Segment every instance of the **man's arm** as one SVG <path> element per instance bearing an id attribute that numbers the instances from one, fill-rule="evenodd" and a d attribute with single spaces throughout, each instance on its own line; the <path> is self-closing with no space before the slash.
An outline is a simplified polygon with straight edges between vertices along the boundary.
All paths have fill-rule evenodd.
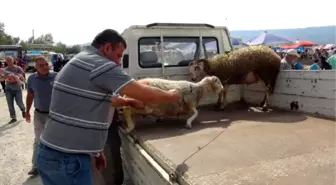
<path id="1" fill-rule="evenodd" d="M 21 67 L 20 66 L 16 66 L 19 68 L 19 72 L 17 72 L 21 75 L 18 75 L 21 81 L 24 82 L 25 80 L 25 73 Z"/>
<path id="2" fill-rule="evenodd" d="M 27 81 L 27 91 L 28 91 L 26 99 L 26 108 L 27 110 L 25 111 L 29 113 L 30 110 L 33 102 L 34 96 L 34 92 L 32 88 L 32 79 L 33 75 L 29 77 Z"/>
<path id="3" fill-rule="evenodd" d="M 174 97 L 168 92 L 163 90 L 140 83 L 136 81 L 133 81 L 125 86 L 123 89 L 121 89 L 119 93 L 122 95 L 126 95 L 132 98 L 136 99 L 145 103 L 155 104 L 173 102 L 171 101 L 176 101 Z"/>
<path id="4" fill-rule="evenodd" d="M 141 101 L 145 103 L 153 103 L 153 104 L 169 102 L 176 101 L 176 96 L 172 95 L 172 93 L 156 88 L 145 85 L 140 83 L 136 81 L 125 73 L 122 69 L 113 62 L 109 62 L 99 67 L 91 72 L 90 79 L 93 83 L 102 88 L 107 89 L 115 93 L 115 94 L 126 95 L 131 98 Z"/>
<path id="5" fill-rule="evenodd" d="M 112 99 L 112 106 L 115 107 L 129 106 L 129 103 L 131 99 L 119 96 L 114 96 Z"/>

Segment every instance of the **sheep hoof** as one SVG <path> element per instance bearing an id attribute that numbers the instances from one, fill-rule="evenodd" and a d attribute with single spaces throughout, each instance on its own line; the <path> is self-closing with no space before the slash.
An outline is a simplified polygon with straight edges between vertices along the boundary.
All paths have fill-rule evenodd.
<path id="1" fill-rule="evenodd" d="M 219 107 L 219 110 L 224 110 L 226 107 L 226 105 L 223 105 Z"/>
<path id="2" fill-rule="evenodd" d="M 193 128 L 192 127 L 192 124 L 190 123 L 186 123 L 185 127 L 189 129 Z"/>
<path id="3" fill-rule="evenodd" d="M 214 108 L 219 110 L 222 106 L 220 103 L 217 103 L 214 107 Z"/>
<path id="4" fill-rule="evenodd" d="M 263 111 L 265 112 L 269 110 L 268 109 L 266 106 L 263 106 L 262 108 L 262 112 Z"/>

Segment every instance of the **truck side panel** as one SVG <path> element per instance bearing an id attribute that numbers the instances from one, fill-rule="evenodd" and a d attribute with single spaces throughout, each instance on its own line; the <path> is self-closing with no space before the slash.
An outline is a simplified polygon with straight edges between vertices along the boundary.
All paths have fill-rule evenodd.
<path id="1" fill-rule="evenodd" d="M 326 116 L 331 118 L 335 118 L 335 92 L 336 87 L 335 76 L 335 70 L 325 71 L 299 71 L 295 70 L 291 71 L 280 71 L 276 84 L 274 95 L 270 97 L 270 106 L 277 107 L 285 109 L 290 109 L 290 103 L 297 101 L 299 106 L 298 112 L 299 111 L 321 115 Z M 244 97 L 248 102 L 255 103 L 260 103 L 265 95 L 263 83 L 259 84 L 255 84 L 248 86 L 244 86 Z"/>
<path id="2" fill-rule="evenodd" d="M 134 185 L 176 185 L 175 183 L 169 182 L 169 174 L 164 171 L 150 156 L 150 155 L 137 144 L 135 144 L 133 139 L 129 136 L 126 136 L 121 130 L 122 148 L 122 154 L 125 169 L 130 176 Z"/>

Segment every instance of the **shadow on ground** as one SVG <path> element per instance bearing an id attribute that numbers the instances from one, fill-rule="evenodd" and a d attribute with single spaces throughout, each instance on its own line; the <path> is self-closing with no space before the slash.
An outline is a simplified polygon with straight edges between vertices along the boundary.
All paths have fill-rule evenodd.
<path id="1" fill-rule="evenodd" d="M 185 127 L 186 119 L 181 118 L 181 119 L 166 118 L 162 120 L 157 122 L 153 119 L 137 119 L 136 128 L 133 132 L 133 134 L 143 137 L 144 140 L 148 140 L 166 138 L 173 137 L 198 131 L 207 128 L 217 128 L 219 127 L 226 128 L 230 126 L 232 122 L 239 121 L 250 121 L 265 122 L 273 124 L 287 124 L 299 122 L 303 121 L 307 118 L 305 114 L 297 112 L 287 111 L 283 110 L 271 109 L 265 112 L 261 111 L 261 109 L 257 107 L 250 107 L 245 104 L 238 103 L 234 103 L 227 106 L 225 110 L 218 111 L 213 108 L 209 106 L 199 109 L 199 115 L 194 121 L 191 129 L 186 129 Z"/>
<path id="2" fill-rule="evenodd" d="M 39 176 L 35 176 L 37 177 L 29 177 L 26 179 L 27 180 L 23 182 L 22 185 L 43 185 L 41 180 Z"/>
<path id="3" fill-rule="evenodd" d="M 18 121 L 17 121 L 13 123 L 8 123 L 10 122 L 3 124 L 5 125 L 0 126 L 0 137 L 3 136 L 3 132 L 7 130 L 11 129 L 17 126 L 21 123 L 23 122 L 20 120 Z"/>

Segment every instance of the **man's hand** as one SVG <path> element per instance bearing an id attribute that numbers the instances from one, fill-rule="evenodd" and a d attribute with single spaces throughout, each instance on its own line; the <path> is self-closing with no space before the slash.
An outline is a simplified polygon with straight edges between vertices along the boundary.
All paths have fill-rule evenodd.
<path id="1" fill-rule="evenodd" d="M 128 106 L 130 106 L 137 109 L 143 109 L 144 107 L 144 106 L 143 102 L 133 99 L 128 98 L 126 99 L 127 105 Z"/>
<path id="2" fill-rule="evenodd" d="M 31 123 L 31 116 L 28 110 L 27 112 L 26 110 L 25 117 L 27 123 Z"/>
<path id="3" fill-rule="evenodd" d="M 101 171 L 107 167 L 107 163 L 106 158 L 103 152 L 100 152 L 98 157 L 95 157 L 95 161 L 97 170 Z"/>

